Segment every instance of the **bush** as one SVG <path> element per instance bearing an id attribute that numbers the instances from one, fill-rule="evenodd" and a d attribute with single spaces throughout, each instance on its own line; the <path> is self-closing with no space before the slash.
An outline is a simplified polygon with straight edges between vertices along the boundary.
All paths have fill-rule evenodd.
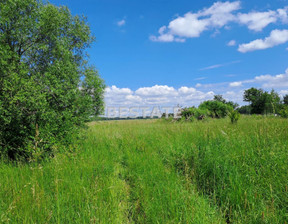
<path id="1" fill-rule="evenodd" d="M 288 106 L 284 106 L 280 111 L 279 113 L 281 117 L 286 118 L 288 118 Z"/>
<path id="2" fill-rule="evenodd" d="M 199 105 L 199 109 L 208 111 L 208 115 L 213 118 L 222 118 L 226 117 L 229 111 L 233 110 L 233 108 L 231 105 L 227 104 L 224 103 L 219 101 L 209 100 L 210 101 L 205 101 Z"/>
<path id="3" fill-rule="evenodd" d="M 181 114 L 180 112 L 181 117 L 188 121 L 194 121 L 195 119 L 200 120 L 202 120 L 206 118 L 208 114 L 208 111 L 204 109 L 194 108 L 196 107 L 189 107 L 191 108 L 186 108 L 182 109 Z"/>
<path id="4" fill-rule="evenodd" d="M 232 124 L 237 123 L 237 121 L 238 121 L 240 117 L 240 113 L 238 111 L 234 110 L 230 112 L 229 113 L 228 115 L 230 119 Z"/>

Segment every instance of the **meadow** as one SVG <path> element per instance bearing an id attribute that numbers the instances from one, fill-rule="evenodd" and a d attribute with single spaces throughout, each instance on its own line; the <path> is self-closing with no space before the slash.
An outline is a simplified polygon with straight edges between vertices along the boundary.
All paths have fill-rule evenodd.
<path id="1" fill-rule="evenodd" d="M 4 161 L 0 162 L 0 223 L 148 223 L 288 223 L 288 120 L 276 117 L 244 116 L 235 124 L 231 124 L 229 119 L 213 119 L 188 123 L 174 122 L 159 120 L 103 121 L 89 123 L 89 128 L 82 133 L 68 152 L 58 152 L 54 158 L 46 161 L 17 164 Z"/>

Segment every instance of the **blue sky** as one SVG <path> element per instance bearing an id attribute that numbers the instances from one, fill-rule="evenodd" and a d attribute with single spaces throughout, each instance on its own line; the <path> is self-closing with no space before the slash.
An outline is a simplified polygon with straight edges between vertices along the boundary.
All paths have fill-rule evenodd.
<path id="1" fill-rule="evenodd" d="M 212 98 L 214 94 L 222 94 L 227 98 L 241 103 L 243 90 L 253 86 L 270 90 L 274 88 L 283 95 L 288 93 L 288 33 L 288 0 L 275 0 L 212 1 L 168 0 L 80 0 L 51 0 L 52 4 L 68 6 L 73 15 L 80 14 L 87 16 L 91 29 L 97 40 L 89 51 L 91 63 L 95 65 L 107 85 L 106 98 L 106 105 L 152 105 L 196 105 L 204 100 Z"/>

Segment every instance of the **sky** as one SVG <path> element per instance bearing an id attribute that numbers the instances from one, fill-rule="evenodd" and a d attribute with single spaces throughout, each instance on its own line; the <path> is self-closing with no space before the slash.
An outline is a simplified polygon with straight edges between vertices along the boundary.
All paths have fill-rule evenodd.
<path id="1" fill-rule="evenodd" d="M 97 40 L 88 51 L 90 56 L 90 63 L 96 67 L 107 86 L 105 94 L 106 106 L 145 106 L 149 105 L 166 106 L 196 106 L 205 100 L 213 99 L 214 94 L 221 94 L 227 99 L 243 104 L 243 91 L 251 87 L 262 88 L 268 91 L 274 89 L 283 96 L 288 93 L 288 0 L 276 0 L 206 1 L 177 0 L 51 0 L 50 2 L 59 6 L 64 5 L 68 7 L 73 15 L 85 15 Z"/>

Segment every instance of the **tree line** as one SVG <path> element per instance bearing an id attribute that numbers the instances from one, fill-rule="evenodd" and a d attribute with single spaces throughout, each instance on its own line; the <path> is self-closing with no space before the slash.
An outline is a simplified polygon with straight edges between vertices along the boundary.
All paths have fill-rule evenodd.
<path id="1" fill-rule="evenodd" d="M 259 89 L 252 87 L 252 88 L 245 90 L 243 96 L 243 100 L 249 103 L 249 105 L 241 106 L 241 107 L 236 103 L 232 101 L 228 101 L 224 99 L 222 95 L 215 95 L 213 100 L 204 101 L 198 107 L 190 107 L 182 108 L 180 112 L 181 120 L 192 121 L 196 119 L 201 120 L 207 117 L 216 118 L 223 118 L 229 116 L 232 123 L 237 122 L 241 114 L 259 114 L 266 115 L 271 114 L 276 115 L 280 115 L 281 117 L 288 118 L 288 94 L 284 96 L 282 101 L 277 92 L 273 90 L 270 92 Z"/>
<path id="2" fill-rule="evenodd" d="M 237 109 L 240 113 L 245 114 L 277 114 L 286 117 L 285 113 L 287 113 L 288 101 L 288 94 L 284 95 L 282 100 L 277 92 L 273 90 L 270 91 L 272 92 L 264 91 L 263 89 L 251 88 L 246 90 L 245 91 L 243 97 L 244 101 L 249 103 L 249 105 L 244 106 L 240 107 Z"/>

